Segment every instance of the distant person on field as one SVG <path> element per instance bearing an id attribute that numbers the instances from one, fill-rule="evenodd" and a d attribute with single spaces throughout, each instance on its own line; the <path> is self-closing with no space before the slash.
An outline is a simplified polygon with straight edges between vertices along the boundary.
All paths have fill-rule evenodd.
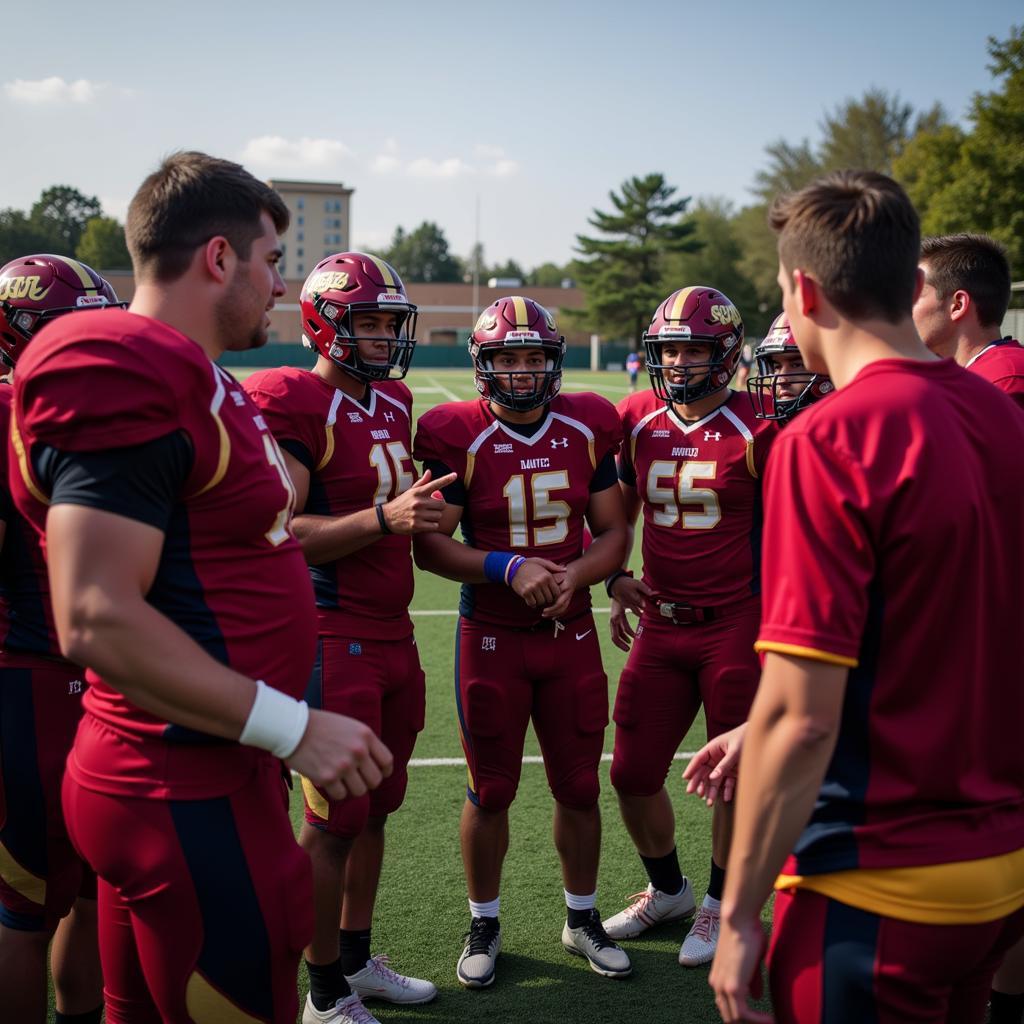
<path id="1" fill-rule="evenodd" d="M 641 360 L 639 355 L 636 351 L 631 351 L 626 358 L 626 370 L 629 378 L 630 392 L 635 392 L 637 388 L 638 375 L 641 365 Z"/>
<path id="2" fill-rule="evenodd" d="M 955 359 L 958 364 L 985 378 L 1007 393 L 1024 409 L 1024 349 L 1013 337 L 1000 337 L 1001 324 L 1008 306 L 1011 292 L 1011 274 L 1006 252 L 1001 244 L 986 235 L 964 233 L 923 239 L 919 264 L 925 275 L 925 284 L 913 308 L 914 321 L 925 344 L 939 356 Z"/>

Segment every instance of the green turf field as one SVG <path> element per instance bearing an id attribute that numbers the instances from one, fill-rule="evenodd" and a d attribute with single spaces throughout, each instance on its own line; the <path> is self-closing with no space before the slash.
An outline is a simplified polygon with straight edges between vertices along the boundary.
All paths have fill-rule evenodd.
<path id="1" fill-rule="evenodd" d="M 388 823 L 388 843 L 374 929 L 373 950 L 389 952 L 397 969 L 433 980 L 441 992 L 434 1005 L 404 1009 L 371 1004 L 381 1021 L 479 1021 L 483 1015 L 498 1022 L 594 1022 L 641 1016 L 647 1023 L 719 1021 L 707 980 L 707 969 L 684 970 L 675 961 L 687 925 L 670 925 L 626 946 L 634 963 L 633 977 L 619 982 L 591 973 L 585 962 L 562 951 L 559 939 L 565 912 L 559 868 L 551 837 L 552 803 L 541 764 L 526 764 L 511 815 L 511 842 L 502 887 L 503 950 L 494 987 L 480 991 L 465 991 L 455 980 L 455 966 L 469 918 L 458 843 L 458 823 L 467 780 L 464 766 L 411 766 L 408 794 L 403 808 Z M 453 694 L 453 654 L 458 585 L 418 571 L 413 614 L 428 690 L 426 723 L 413 759 L 460 758 Z M 626 897 L 644 887 L 646 879 L 621 822 L 605 763 L 602 769 L 603 852 L 598 897 L 604 916 L 622 908 Z M 671 771 L 670 786 L 677 808 L 680 858 L 700 901 L 708 879 L 710 814 L 696 798 L 684 798 L 679 765 Z M 419 414 L 438 403 L 477 396 L 470 371 L 414 370 L 408 376 Z M 625 374 L 568 371 L 564 391 L 595 390 L 617 403 L 628 391 Z M 606 594 L 597 586 L 594 597 L 611 697 L 626 656 L 608 641 Z M 700 719 L 681 749 L 691 752 L 704 742 L 703 723 Z M 531 731 L 526 754 L 540 753 Z M 611 754 L 613 734 L 609 727 L 604 749 Z"/>

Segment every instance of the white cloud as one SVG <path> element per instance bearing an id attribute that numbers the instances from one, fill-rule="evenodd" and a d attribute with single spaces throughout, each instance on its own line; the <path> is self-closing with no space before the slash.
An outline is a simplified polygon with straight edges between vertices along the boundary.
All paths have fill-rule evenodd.
<path id="1" fill-rule="evenodd" d="M 399 168 L 401 161 L 394 155 L 388 153 L 384 153 L 376 156 L 371 162 L 370 167 L 371 171 L 375 173 L 388 174 L 393 172 Z"/>
<path id="2" fill-rule="evenodd" d="M 505 151 L 502 147 L 488 144 L 477 144 L 474 148 L 474 154 L 482 159 L 501 160 L 505 155 Z"/>
<path id="3" fill-rule="evenodd" d="M 488 172 L 494 176 L 499 177 L 508 177 L 517 173 L 519 168 L 518 162 L 508 159 L 498 159 L 492 166 L 488 168 Z"/>
<path id="4" fill-rule="evenodd" d="M 242 163 L 258 165 L 273 170 L 285 169 L 289 170 L 320 169 L 334 165 L 350 154 L 350 150 L 341 142 L 333 139 L 304 137 L 294 140 L 274 135 L 267 135 L 251 139 L 246 145 L 241 155 Z"/>
<path id="5" fill-rule="evenodd" d="M 410 176 L 422 178 L 452 178 L 475 173 L 475 169 L 457 157 L 452 157 L 437 161 L 423 156 L 410 162 L 407 168 L 407 172 Z"/>
<path id="6" fill-rule="evenodd" d="M 57 76 L 47 78 L 35 80 L 16 79 L 3 84 L 3 89 L 6 96 L 16 102 L 39 105 L 77 104 L 81 105 L 93 103 L 101 94 L 109 89 L 109 83 L 95 82 L 82 78 L 71 82 Z"/>

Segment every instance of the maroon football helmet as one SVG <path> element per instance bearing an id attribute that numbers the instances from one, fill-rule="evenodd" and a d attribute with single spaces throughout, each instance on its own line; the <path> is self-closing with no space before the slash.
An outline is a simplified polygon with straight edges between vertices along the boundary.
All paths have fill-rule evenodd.
<path id="1" fill-rule="evenodd" d="M 758 373 L 748 378 L 747 388 L 756 416 L 761 419 L 787 421 L 811 404 L 835 389 L 828 376 L 803 369 L 790 371 L 778 368 L 773 359 L 777 355 L 800 355 L 785 313 L 780 313 L 773 322 L 766 336 L 756 348 L 755 357 Z"/>
<path id="2" fill-rule="evenodd" d="M 38 254 L 15 259 L 0 268 L 0 358 L 12 367 L 34 334 L 48 321 L 66 313 L 125 304 L 119 302 L 111 285 L 90 267 L 69 257 L 49 254 Z"/>
<path id="3" fill-rule="evenodd" d="M 469 348 L 475 371 L 476 388 L 484 398 L 512 411 L 528 411 L 544 405 L 557 395 L 561 386 L 562 365 L 565 353 L 565 338 L 558 333 L 553 315 L 533 299 L 517 296 L 499 298 L 482 312 L 469 338 Z M 494 357 L 500 350 L 541 348 L 545 357 L 545 369 L 500 373 L 494 369 Z M 529 391 L 515 389 L 513 378 L 532 377 L 533 388 Z"/>
<path id="4" fill-rule="evenodd" d="M 332 361 L 344 371 L 363 381 L 403 378 L 407 373 L 415 345 L 416 306 L 410 302 L 400 277 L 388 263 L 373 255 L 357 252 L 345 252 L 326 257 L 317 264 L 304 283 L 300 296 L 304 344 Z M 396 316 L 395 339 L 389 339 L 387 362 L 369 363 L 359 356 L 357 342 L 362 339 L 353 331 L 354 315 L 367 312 L 381 312 Z"/>
<path id="5" fill-rule="evenodd" d="M 741 316 L 732 301 L 717 289 L 704 286 L 692 286 L 675 291 L 659 305 L 643 338 L 647 367 L 655 393 L 666 402 L 687 404 L 726 388 L 734 373 L 741 354 L 744 334 Z M 706 361 L 685 366 L 665 365 L 662 360 L 662 345 L 668 342 L 679 344 L 707 344 L 709 357 Z"/>

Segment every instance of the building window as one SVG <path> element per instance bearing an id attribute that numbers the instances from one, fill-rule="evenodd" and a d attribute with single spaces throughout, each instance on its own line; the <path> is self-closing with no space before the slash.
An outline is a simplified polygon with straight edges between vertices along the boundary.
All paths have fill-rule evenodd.
<path id="1" fill-rule="evenodd" d="M 302 226 L 304 223 L 304 217 L 300 214 L 297 219 L 298 226 Z"/>
<path id="2" fill-rule="evenodd" d="M 297 234 L 297 241 L 301 242 L 304 241 L 304 234 L 302 231 L 298 231 Z"/>
<path id="3" fill-rule="evenodd" d="M 296 253 L 297 257 L 303 257 L 304 253 L 304 251 L 302 247 L 298 247 L 300 248 L 297 248 Z"/>
<path id="4" fill-rule="evenodd" d="M 331 200 L 325 200 L 324 206 L 325 212 L 330 212 L 332 208 Z"/>
<path id="5" fill-rule="evenodd" d="M 301 210 L 304 209 L 304 197 L 298 197 L 296 202 L 297 208 Z M 301 223 L 301 217 L 300 220 Z"/>
<path id="6" fill-rule="evenodd" d="M 297 264 L 297 274 L 301 277 L 304 273 L 304 267 L 302 263 Z"/>

